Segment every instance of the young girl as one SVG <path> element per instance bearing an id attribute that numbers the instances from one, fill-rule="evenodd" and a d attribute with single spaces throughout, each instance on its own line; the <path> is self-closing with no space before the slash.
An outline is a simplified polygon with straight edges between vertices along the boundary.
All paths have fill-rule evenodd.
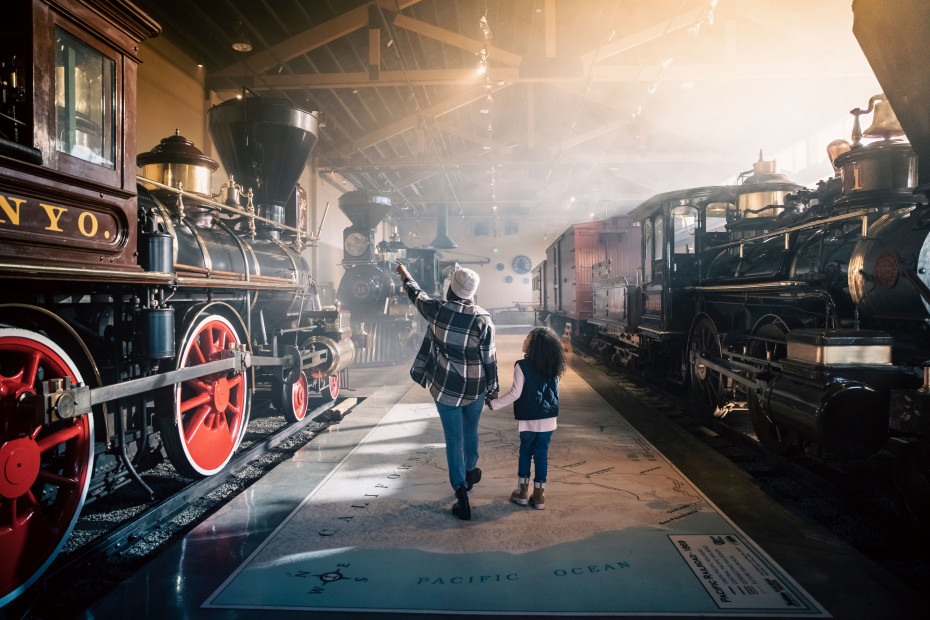
<path id="1" fill-rule="evenodd" d="M 501 397 L 489 401 L 489 406 L 493 411 L 514 402 L 514 416 L 519 422 L 520 447 L 518 465 L 518 487 L 511 495 L 511 501 L 521 505 L 529 505 L 541 510 L 545 508 L 544 490 L 547 474 L 548 450 L 552 433 L 556 428 L 556 420 L 559 408 L 558 395 L 558 379 L 565 371 L 565 361 L 562 343 L 554 331 L 545 326 L 532 329 L 523 342 L 524 359 L 517 361 L 514 368 L 513 386 L 509 392 Z M 535 463 L 534 489 L 531 497 L 529 493 L 529 483 L 531 460 Z"/>

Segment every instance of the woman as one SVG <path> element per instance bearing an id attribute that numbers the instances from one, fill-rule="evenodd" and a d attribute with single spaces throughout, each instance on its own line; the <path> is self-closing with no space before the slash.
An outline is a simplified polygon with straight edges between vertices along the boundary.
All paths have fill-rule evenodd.
<path id="1" fill-rule="evenodd" d="M 470 520 L 471 514 L 467 493 L 480 480 L 481 471 L 478 467 L 478 423 L 486 396 L 497 397 L 498 383 L 494 329 L 489 313 L 473 301 L 480 280 L 478 274 L 467 268 L 458 268 L 452 273 L 445 301 L 431 298 L 421 290 L 399 260 L 396 273 L 400 275 L 404 290 L 429 325 L 410 372 L 414 381 L 429 389 L 441 418 L 445 439 L 449 478 L 456 497 L 452 512 L 462 520 Z"/>

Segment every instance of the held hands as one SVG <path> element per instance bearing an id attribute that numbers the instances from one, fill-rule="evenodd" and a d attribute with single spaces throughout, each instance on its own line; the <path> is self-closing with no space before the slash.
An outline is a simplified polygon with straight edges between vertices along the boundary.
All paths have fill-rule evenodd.
<path id="1" fill-rule="evenodd" d="M 492 392 L 487 394 L 486 399 L 486 404 L 493 412 L 495 409 L 491 403 L 491 401 L 497 399 L 499 394 L 498 389 Z"/>

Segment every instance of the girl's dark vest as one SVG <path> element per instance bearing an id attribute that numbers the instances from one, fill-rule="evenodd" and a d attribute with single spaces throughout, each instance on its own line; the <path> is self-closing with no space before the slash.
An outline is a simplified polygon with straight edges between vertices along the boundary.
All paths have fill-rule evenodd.
<path id="1" fill-rule="evenodd" d="M 543 419 L 557 416 L 559 408 L 558 397 L 558 377 L 546 377 L 540 374 L 526 359 L 517 361 L 516 365 L 520 367 L 524 377 L 524 382 L 521 394 L 514 403 L 514 415 L 517 420 Z"/>

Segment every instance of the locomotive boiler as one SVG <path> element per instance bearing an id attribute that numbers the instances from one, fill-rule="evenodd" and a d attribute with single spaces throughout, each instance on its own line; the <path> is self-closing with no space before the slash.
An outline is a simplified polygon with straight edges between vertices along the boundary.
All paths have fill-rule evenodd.
<path id="1" fill-rule="evenodd" d="M 292 422 L 305 418 L 313 395 L 335 398 L 339 375 L 354 358 L 347 314 L 341 310 L 319 308 L 302 248 L 316 240 L 306 229 L 304 196 L 294 187 L 319 133 L 315 114 L 268 98 L 247 97 L 213 107 L 209 124 L 226 170 L 233 175 L 219 202 L 211 198 L 210 175 L 218 165 L 178 133 L 138 158 L 134 143 L 136 65 L 140 41 L 158 33 L 159 26 L 127 1 L 14 2 L 4 11 L 11 33 L 0 45 L 0 65 L 4 72 L 0 105 L 0 428 L 0 607 L 8 604 L 37 581 L 59 553 L 87 501 L 133 481 L 147 489 L 136 468 L 165 451 L 179 473 L 197 478 L 221 472 L 241 442 L 249 420 L 254 391 L 266 388 L 275 407 Z M 146 178 L 137 185 L 137 162 Z"/>

